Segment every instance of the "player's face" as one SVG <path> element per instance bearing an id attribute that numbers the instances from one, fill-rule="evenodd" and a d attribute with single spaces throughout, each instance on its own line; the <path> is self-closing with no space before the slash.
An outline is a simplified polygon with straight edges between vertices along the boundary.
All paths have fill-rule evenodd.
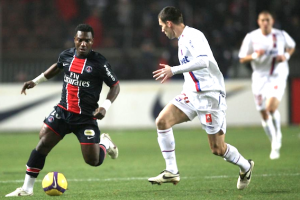
<path id="1" fill-rule="evenodd" d="M 169 39 L 173 39 L 175 38 L 175 34 L 171 27 L 172 25 L 170 21 L 165 22 L 167 23 L 162 22 L 160 18 L 159 19 L 159 24 L 163 33 L 165 33 L 165 34 Z"/>
<path id="2" fill-rule="evenodd" d="M 274 21 L 271 15 L 269 14 L 260 14 L 258 18 L 258 24 L 260 28 L 264 34 L 268 34 L 270 33 L 273 26 Z"/>
<path id="3" fill-rule="evenodd" d="M 77 56 L 85 56 L 91 51 L 93 43 L 93 39 L 92 34 L 91 32 L 86 32 L 78 31 L 75 36 L 74 39 L 75 49 L 76 47 Z"/>

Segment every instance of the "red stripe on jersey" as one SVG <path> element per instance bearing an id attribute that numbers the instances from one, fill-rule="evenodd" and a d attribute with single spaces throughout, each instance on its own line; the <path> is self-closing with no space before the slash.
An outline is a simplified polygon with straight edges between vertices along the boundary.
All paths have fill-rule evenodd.
<path id="1" fill-rule="evenodd" d="M 270 75 L 272 75 L 275 68 L 276 58 L 275 56 L 272 60 L 270 72 Z M 276 34 L 272 34 L 273 40 L 273 48 L 276 48 L 277 46 L 277 41 Z"/>
<path id="2" fill-rule="evenodd" d="M 189 73 L 195 84 L 196 89 L 197 91 L 201 91 L 200 86 L 200 84 L 193 72 L 189 72 Z"/>
<path id="3" fill-rule="evenodd" d="M 70 84 L 67 84 L 66 88 L 67 92 L 67 110 L 71 112 L 79 114 L 81 113 L 81 109 L 79 105 L 79 88 L 78 86 L 74 86 Z"/>
<path id="4" fill-rule="evenodd" d="M 82 74 L 85 64 L 87 59 L 81 59 L 74 56 L 74 57 L 70 66 L 69 69 L 70 72 L 74 72 L 77 73 Z"/>
<path id="5" fill-rule="evenodd" d="M 116 83 L 111 86 L 113 86 L 117 85 L 119 82 L 118 80 Z"/>
<path id="6" fill-rule="evenodd" d="M 272 75 L 274 71 L 276 61 L 276 57 L 275 56 L 272 60 L 270 72 L 270 75 Z"/>

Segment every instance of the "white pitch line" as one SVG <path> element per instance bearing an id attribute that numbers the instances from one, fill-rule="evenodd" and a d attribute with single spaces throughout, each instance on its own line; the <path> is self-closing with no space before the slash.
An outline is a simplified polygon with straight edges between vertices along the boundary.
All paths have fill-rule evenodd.
<path id="1" fill-rule="evenodd" d="M 97 178 L 89 179 L 67 179 L 69 183 L 70 182 L 89 182 L 108 181 L 127 181 L 142 180 L 146 180 L 150 177 L 130 177 L 126 178 L 109 178 L 101 179 Z M 179 177 L 182 179 L 219 179 L 235 177 L 237 176 L 219 175 L 221 176 L 212 176 L 194 177 Z M 270 177 L 274 176 L 278 177 L 287 176 L 300 176 L 300 173 L 296 173 L 292 174 L 255 174 L 252 176 L 257 177 Z M 23 183 L 24 180 L 9 180 L 5 181 L 0 181 L 0 185 L 2 183 Z M 36 180 L 36 182 L 40 182 L 43 180 Z"/>

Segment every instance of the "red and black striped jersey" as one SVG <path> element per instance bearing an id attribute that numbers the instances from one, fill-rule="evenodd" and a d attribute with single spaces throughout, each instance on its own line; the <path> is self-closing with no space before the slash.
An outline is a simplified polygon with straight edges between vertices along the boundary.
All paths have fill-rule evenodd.
<path id="1" fill-rule="evenodd" d="M 103 81 L 107 86 L 111 87 L 119 83 L 118 79 L 112 70 L 110 65 L 104 56 L 99 53 L 92 51 L 84 58 L 78 57 L 76 55 L 76 48 L 72 48 L 64 51 L 60 54 L 58 59 L 57 66 L 58 68 L 63 69 L 64 73 L 62 93 L 60 102 L 58 106 L 68 111 L 73 113 L 87 115 L 92 116 L 94 111 L 98 108 L 98 103 L 103 84 Z"/>

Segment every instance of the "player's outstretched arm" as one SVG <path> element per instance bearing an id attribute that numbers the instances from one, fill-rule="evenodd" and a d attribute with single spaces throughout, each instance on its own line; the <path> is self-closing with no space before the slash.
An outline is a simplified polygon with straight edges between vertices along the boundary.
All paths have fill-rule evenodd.
<path id="1" fill-rule="evenodd" d="M 34 87 L 38 84 L 42 82 L 46 81 L 51 78 L 58 74 L 58 73 L 62 70 L 57 67 L 57 63 L 51 65 L 46 71 L 34 79 L 26 82 L 23 85 L 21 92 L 21 94 L 25 94 L 26 96 L 26 90 Z"/>
<path id="2" fill-rule="evenodd" d="M 164 68 L 162 68 L 153 72 L 153 79 L 154 77 L 156 81 L 157 80 L 162 79 L 161 83 L 164 83 L 167 79 L 172 77 L 173 75 L 172 70 L 171 72 L 171 67 L 169 65 L 163 64 L 158 64 Z"/>
<path id="3" fill-rule="evenodd" d="M 108 92 L 106 100 L 103 103 L 100 107 L 96 109 L 94 113 L 94 117 L 101 120 L 102 119 L 105 117 L 106 113 L 111 105 L 117 97 L 120 91 L 120 88 L 119 83 L 111 87 L 110 88 L 109 92 Z"/>

